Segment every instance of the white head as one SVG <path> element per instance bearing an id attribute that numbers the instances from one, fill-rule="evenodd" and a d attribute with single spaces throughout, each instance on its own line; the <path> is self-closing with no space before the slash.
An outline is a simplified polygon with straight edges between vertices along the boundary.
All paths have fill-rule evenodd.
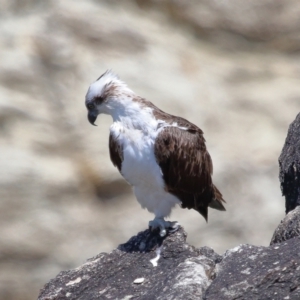
<path id="1" fill-rule="evenodd" d="M 91 84 L 86 95 L 85 103 L 88 110 L 88 119 L 91 124 L 94 125 L 98 115 L 102 113 L 109 114 L 113 116 L 117 113 L 119 114 L 126 110 L 126 105 L 134 96 L 135 95 L 132 90 L 129 89 L 125 83 L 121 81 L 117 75 L 112 72 L 113 71 L 108 70 L 98 78 L 95 82 Z"/>

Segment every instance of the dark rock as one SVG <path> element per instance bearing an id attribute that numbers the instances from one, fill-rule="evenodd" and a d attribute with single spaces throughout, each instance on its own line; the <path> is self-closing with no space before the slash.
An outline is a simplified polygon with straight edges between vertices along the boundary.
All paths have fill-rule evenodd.
<path id="1" fill-rule="evenodd" d="M 39 300 L 49 300 L 78 299 L 84 300 L 103 299 L 205 299 L 217 299 L 227 300 L 238 299 L 300 299 L 300 237 L 293 238 L 283 243 L 267 247 L 260 247 L 249 245 L 241 245 L 229 250 L 221 257 L 208 247 L 197 249 L 186 243 L 186 234 L 182 228 L 162 239 L 158 234 L 147 230 L 130 239 L 127 243 L 121 245 L 110 254 L 99 254 L 77 269 L 61 272 L 56 278 L 51 280 L 40 292 Z"/>
<path id="2" fill-rule="evenodd" d="M 91 259 L 85 264 L 75 270 L 63 271 L 43 288 L 38 299 L 42 300 L 78 299 L 130 299 L 134 298 L 143 299 L 178 299 L 178 295 L 183 299 L 201 299 L 205 290 L 211 282 L 216 260 L 220 261 L 220 256 L 208 247 L 197 249 L 185 243 L 186 234 L 181 227 L 179 230 L 163 239 L 158 235 L 147 230 L 130 239 L 127 243 L 121 245 L 110 254 L 101 254 Z M 157 261 L 157 255 L 161 256 Z"/>
<path id="3" fill-rule="evenodd" d="M 300 205 L 293 210 L 286 215 L 286 216 L 281 222 L 275 231 L 270 244 L 272 245 L 276 243 L 281 243 L 285 241 L 300 235 Z"/>
<path id="4" fill-rule="evenodd" d="M 220 299 L 224 300 L 241 299 L 247 300 L 270 299 L 300 299 L 300 254 L 299 250 L 300 244 L 300 238 L 298 237 L 285 242 L 268 247 L 260 247 L 249 245 L 242 245 L 227 251 L 224 256 L 221 262 L 216 268 L 216 277 L 213 282 L 208 288 L 206 293 L 204 299 L 208 300 L 212 300 Z"/>
<path id="5" fill-rule="evenodd" d="M 280 180 L 282 193 L 286 200 L 286 213 L 292 210 L 297 206 L 300 205 L 300 112 L 294 121 L 290 124 L 287 137 L 279 159 L 280 172 L 279 177 Z"/>

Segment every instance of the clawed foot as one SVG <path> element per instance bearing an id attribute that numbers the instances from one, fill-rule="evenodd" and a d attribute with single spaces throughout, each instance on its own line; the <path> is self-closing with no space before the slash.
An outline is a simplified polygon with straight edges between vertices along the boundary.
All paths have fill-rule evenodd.
<path id="1" fill-rule="evenodd" d="M 158 228 L 159 228 L 159 233 L 161 237 L 162 237 L 166 236 L 167 232 L 171 232 L 170 233 L 177 231 L 179 227 L 180 226 L 178 222 L 175 221 L 175 222 L 166 221 L 162 218 L 155 218 L 155 219 L 149 222 L 149 228 L 152 232 L 153 231 Z"/>

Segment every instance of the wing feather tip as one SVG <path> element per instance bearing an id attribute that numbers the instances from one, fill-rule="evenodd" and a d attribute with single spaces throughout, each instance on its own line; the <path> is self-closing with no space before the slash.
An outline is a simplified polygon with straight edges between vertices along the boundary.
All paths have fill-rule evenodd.
<path id="1" fill-rule="evenodd" d="M 221 204 L 221 200 L 217 199 L 215 199 L 211 201 L 208 206 L 211 208 L 221 211 L 226 211 L 226 210 L 222 203 Z M 222 200 L 225 202 L 225 201 L 223 198 Z"/>

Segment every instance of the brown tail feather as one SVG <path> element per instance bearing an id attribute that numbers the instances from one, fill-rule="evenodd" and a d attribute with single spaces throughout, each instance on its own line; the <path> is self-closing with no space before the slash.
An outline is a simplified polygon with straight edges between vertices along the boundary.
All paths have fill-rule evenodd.
<path id="1" fill-rule="evenodd" d="M 210 202 L 208 206 L 211 208 L 216 209 L 222 211 L 226 211 L 225 207 L 224 207 L 222 202 L 226 203 L 226 202 L 223 198 L 221 192 L 216 188 L 218 187 L 214 186 L 214 190 L 215 198 Z"/>

